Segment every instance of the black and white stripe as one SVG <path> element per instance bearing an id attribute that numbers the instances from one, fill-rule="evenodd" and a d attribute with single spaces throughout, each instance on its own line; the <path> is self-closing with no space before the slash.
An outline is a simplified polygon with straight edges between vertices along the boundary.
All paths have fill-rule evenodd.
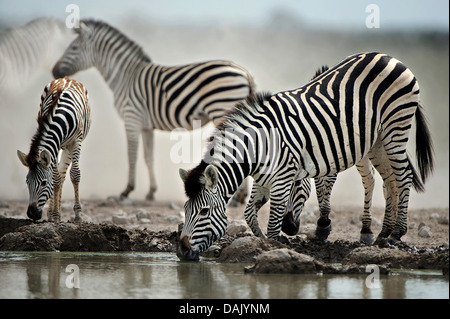
<path id="1" fill-rule="evenodd" d="M 35 220 L 40 219 L 42 215 L 42 209 L 49 198 L 50 204 L 48 215 L 48 221 L 60 221 L 61 199 L 62 187 L 68 167 L 71 163 L 70 176 L 74 187 L 75 199 L 74 209 L 75 213 L 75 221 L 80 221 L 81 204 L 79 198 L 78 186 L 80 179 L 79 159 L 82 142 L 88 133 L 91 121 L 90 107 L 88 102 L 87 91 L 83 85 L 75 80 L 71 80 L 66 77 L 52 81 L 45 87 L 41 99 L 40 109 L 38 115 L 38 128 L 32 140 L 28 155 L 18 151 L 18 156 L 22 163 L 29 168 L 26 181 L 29 189 L 29 204 L 27 216 Z"/>
<path id="2" fill-rule="evenodd" d="M 0 31 L 0 95 L 3 99 L 10 94 L 20 88 L 23 88 L 24 84 L 40 68 L 44 69 L 48 72 L 66 46 L 75 34 L 71 29 L 67 28 L 63 22 L 52 18 L 40 18 L 31 21 L 25 25 L 6 29 Z"/>
<path id="3" fill-rule="evenodd" d="M 206 189 L 216 191 L 212 199 L 205 199 L 208 205 L 226 202 L 246 176 L 251 175 L 254 179 L 252 193 L 245 211 L 248 220 L 254 220 L 252 231 L 258 235 L 262 234 L 256 221 L 257 211 L 266 200 L 270 199 L 270 214 L 267 234 L 268 238 L 278 238 L 294 181 L 325 176 L 331 176 L 354 165 L 367 156 L 383 178 L 386 196 L 386 215 L 379 238 L 389 237 L 398 241 L 407 231 L 407 212 L 410 185 L 420 190 L 433 167 L 431 139 L 419 101 L 419 86 L 412 72 L 399 61 L 384 54 L 374 53 L 363 53 L 349 57 L 299 89 L 281 92 L 273 95 L 259 95 L 240 104 L 217 129 L 210 146 L 211 150 L 192 174 L 184 172 L 185 189 L 189 199 L 186 214 L 187 224 L 198 215 L 200 206 L 195 203 L 203 201 Z M 204 229 L 196 225 L 188 229 L 183 229 L 181 234 L 180 257 L 189 259 L 205 249 L 196 244 Z M 414 115 L 416 119 L 416 150 L 421 179 L 416 173 L 406 153 L 406 144 Z M 211 210 L 211 215 L 223 221 L 225 212 L 221 207 Z M 210 225 L 220 236 L 224 234 L 222 226 L 217 228 L 210 217 Z M 260 149 L 267 148 L 269 155 L 261 160 Z M 190 241 L 195 236 L 197 242 Z"/>
<path id="4" fill-rule="evenodd" d="M 69 75 L 95 65 L 113 92 L 115 100 L 115 106 L 125 124 L 128 146 L 129 174 L 127 187 L 121 194 L 122 198 L 126 197 L 135 187 L 135 169 L 139 138 L 142 133 L 145 160 L 149 170 L 150 189 L 146 199 L 152 199 L 157 187 L 153 166 L 153 129 L 170 131 L 176 128 L 192 129 L 196 120 L 202 125 L 212 120 L 217 123 L 226 111 L 230 110 L 235 103 L 244 99 L 252 93 L 254 84 L 251 76 L 247 71 L 230 61 L 217 60 L 179 66 L 164 66 L 153 63 L 140 47 L 116 29 L 103 22 L 86 20 L 80 22 L 79 35 L 68 48 L 53 70 L 54 77 Z"/>

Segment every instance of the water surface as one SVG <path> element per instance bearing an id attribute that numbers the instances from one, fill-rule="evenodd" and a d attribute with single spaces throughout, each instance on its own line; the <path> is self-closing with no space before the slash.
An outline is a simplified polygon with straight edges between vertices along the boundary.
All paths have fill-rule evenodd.
<path id="1" fill-rule="evenodd" d="M 430 298 L 449 298 L 449 278 L 436 271 L 396 271 L 389 275 L 379 275 L 379 287 L 374 287 L 367 275 L 274 274 L 246 274 L 243 270 L 244 264 L 219 263 L 204 259 L 199 262 L 181 262 L 173 253 L 101 253 L 45 252 L 0 252 L 0 298 L 182 298 L 235 298 L 239 299 L 254 298 Z M 79 288 L 74 288 L 72 278 L 76 276 L 73 267 L 66 272 L 68 265 L 74 265 L 79 271 Z"/>

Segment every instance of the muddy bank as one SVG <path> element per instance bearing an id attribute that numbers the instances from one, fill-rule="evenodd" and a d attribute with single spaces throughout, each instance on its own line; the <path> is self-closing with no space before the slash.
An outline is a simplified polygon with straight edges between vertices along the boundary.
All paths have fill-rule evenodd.
<path id="1" fill-rule="evenodd" d="M 436 247 L 423 247 L 409 246 L 405 244 L 391 245 L 385 243 L 381 246 L 370 246 L 363 243 L 340 240 L 323 242 L 319 240 L 305 238 L 300 236 L 290 237 L 288 243 L 284 244 L 274 240 L 264 240 L 244 233 L 233 237 L 226 235 L 209 249 L 204 255 L 210 257 L 217 257 L 218 262 L 246 262 L 255 263 L 250 269 L 254 272 L 275 272 L 288 273 L 307 272 L 312 269 L 297 260 L 304 260 L 299 255 L 312 257 L 314 261 L 315 270 L 330 273 L 362 273 L 366 269 L 357 266 L 373 264 L 384 266 L 387 270 L 391 268 L 414 269 L 429 269 L 442 270 L 443 274 L 448 275 L 449 267 L 449 249 L 447 245 Z M 284 250 L 291 251 L 287 253 L 269 254 L 261 260 L 261 256 L 270 252 Z M 340 262 L 339 267 L 329 266 Z M 272 264 L 271 268 L 264 264 Z"/>
<path id="2" fill-rule="evenodd" d="M 370 246 L 357 242 L 338 240 L 331 242 L 324 242 L 299 236 L 290 237 L 288 243 L 281 243 L 277 241 L 258 238 L 251 235 L 239 224 L 235 227 L 229 227 L 230 232 L 212 246 L 203 254 L 203 258 L 216 258 L 217 262 L 254 263 L 247 271 L 252 272 L 266 272 L 291 273 L 320 271 L 326 273 L 364 273 L 366 264 L 378 264 L 385 273 L 391 268 L 437 269 L 448 275 L 449 261 L 449 247 L 418 247 L 401 244 L 397 246 L 386 245 L 386 247 Z M 9 251 L 92 251 L 96 252 L 109 251 L 172 252 L 176 251 L 178 232 L 169 230 L 161 231 L 154 231 L 147 229 L 127 229 L 118 225 L 108 224 L 83 223 L 79 224 L 68 222 L 55 223 L 43 222 L 34 223 L 26 219 L 0 217 L 0 250 Z M 342 263 L 338 266 L 333 264 Z"/>
<path id="3" fill-rule="evenodd" d="M 102 224 L 86 223 L 77 224 L 69 222 L 54 223 L 44 222 L 33 223 L 29 220 L 22 219 L 4 218 L 0 218 L 0 250 L 9 251 L 89 251 L 93 252 L 112 251 L 169 252 L 174 252 L 176 248 L 175 244 L 177 233 L 169 231 L 152 231 L 145 229 L 128 230 L 120 226 L 109 224 Z"/>

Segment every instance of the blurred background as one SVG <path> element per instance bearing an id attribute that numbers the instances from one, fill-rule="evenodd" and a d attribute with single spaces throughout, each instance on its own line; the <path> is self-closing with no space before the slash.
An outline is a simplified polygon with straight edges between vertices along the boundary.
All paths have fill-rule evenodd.
<path id="1" fill-rule="evenodd" d="M 102 20 L 117 28 L 140 45 L 156 64 L 177 65 L 213 59 L 227 59 L 238 63 L 253 74 L 258 90 L 276 92 L 299 87 L 306 83 L 321 65 L 332 66 L 351 54 L 367 51 L 379 51 L 395 57 L 405 63 L 417 77 L 421 88 L 421 98 L 431 128 L 436 158 L 435 172 L 426 185 L 426 192 L 418 194 L 412 191 L 409 204 L 413 208 L 449 208 L 449 3 L 445 0 L 390 0 L 305 1 L 293 0 L 189 0 L 142 1 L 138 0 L 82 1 L 71 0 L 13 1 L 0 0 L 0 44 L 8 28 L 15 28 L 41 17 L 53 17 L 64 22 L 70 14 L 65 8 L 70 4 L 77 4 L 81 18 L 93 18 Z M 75 36 L 64 32 L 60 38 L 52 40 L 48 57 L 30 74 L 22 77 L 0 96 L 0 200 L 28 200 L 28 194 L 25 181 L 27 170 L 17 159 L 16 149 L 28 153 L 30 141 L 37 127 L 36 119 L 43 87 L 52 80 L 51 68 Z M 93 121 L 89 135 L 84 142 L 81 155 L 81 199 L 103 199 L 111 195 L 118 195 L 126 187 L 128 171 L 124 126 L 115 109 L 112 93 L 96 69 L 92 68 L 73 75 L 88 88 L 93 116 Z M 155 165 L 158 190 L 155 195 L 156 200 L 184 201 L 185 197 L 182 183 L 178 176 L 178 167 L 189 169 L 199 164 L 202 154 L 191 154 L 189 161 L 175 164 L 170 157 L 170 150 L 179 140 L 171 140 L 169 132 L 156 132 Z M 363 190 L 360 177 L 354 167 L 340 174 L 332 195 L 332 205 L 362 206 Z M 137 168 L 136 190 L 129 195 L 133 199 L 144 199 L 150 187 L 141 144 Z M 378 175 L 374 206 L 384 207 L 381 180 Z M 69 177 L 64 188 L 63 199 L 74 198 Z M 407 145 L 415 163 L 414 138 Z M 375 4 L 379 14 L 379 20 L 372 20 L 375 13 L 369 4 Z M 4 70 L 0 70 L 4 82 L 11 78 Z M 213 126 L 209 125 L 201 133 L 207 136 Z M 192 139 L 193 133 L 185 133 Z"/>

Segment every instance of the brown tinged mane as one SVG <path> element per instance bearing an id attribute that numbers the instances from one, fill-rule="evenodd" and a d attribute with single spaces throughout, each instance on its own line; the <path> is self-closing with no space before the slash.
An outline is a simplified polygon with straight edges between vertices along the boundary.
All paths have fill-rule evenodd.
<path id="1" fill-rule="evenodd" d="M 43 94 L 41 98 L 41 102 L 40 109 L 38 113 L 37 121 L 38 125 L 36 132 L 32 138 L 29 152 L 26 158 L 27 163 L 29 168 L 33 170 L 36 166 L 39 155 L 39 145 L 42 139 L 43 134 L 45 130 L 45 123 L 48 123 L 48 118 L 49 114 L 52 114 L 53 110 L 58 103 L 61 94 L 64 88 L 58 86 L 57 89 L 52 91 L 51 89 L 53 85 L 52 84 L 49 88 L 45 87 L 44 90 L 45 95 Z M 52 100 L 50 104 L 45 111 L 43 110 L 44 102 L 48 97 L 48 94 L 52 94 Z"/>

